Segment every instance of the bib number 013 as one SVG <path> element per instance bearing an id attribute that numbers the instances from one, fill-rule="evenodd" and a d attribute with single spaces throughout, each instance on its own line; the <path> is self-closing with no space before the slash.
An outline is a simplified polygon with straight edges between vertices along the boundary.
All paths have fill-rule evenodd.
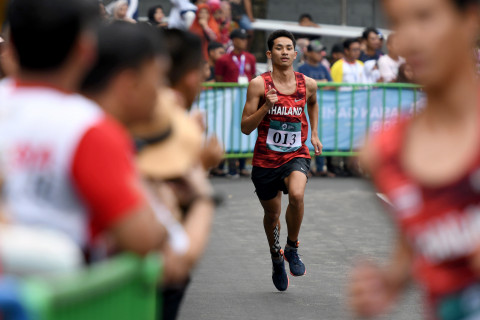
<path id="1" fill-rule="evenodd" d="M 301 123 L 293 123 L 283 122 L 271 120 L 266 142 L 268 149 L 280 152 L 293 152 L 299 149 L 302 145 L 301 140 Z"/>

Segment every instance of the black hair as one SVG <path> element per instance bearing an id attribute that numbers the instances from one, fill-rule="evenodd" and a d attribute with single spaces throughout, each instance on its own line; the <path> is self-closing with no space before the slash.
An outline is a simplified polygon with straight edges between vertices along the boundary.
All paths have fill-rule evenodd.
<path id="1" fill-rule="evenodd" d="M 197 35 L 177 29 L 165 29 L 165 34 L 167 49 L 168 50 L 173 68 L 170 69 L 168 75 L 171 85 L 174 86 L 186 75 L 190 72 L 195 70 L 199 70 L 202 66 L 203 57 L 201 40 Z"/>
<path id="2" fill-rule="evenodd" d="M 210 52 L 211 50 L 215 50 L 219 48 L 223 48 L 223 45 L 221 43 L 213 41 L 209 43 L 207 48 L 207 52 Z"/>
<path id="3" fill-rule="evenodd" d="M 356 38 L 350 38 L 352 39 L 348 39 L 343 42 L 343 46 L 344 50 L 349 50 L 352 44 L 355 43 L 359 43 L 359 40 Z"/>
<path id="4" fill-rule="evenodd" d="M 302 20 L 306 18 L 310 20 L 311 21 L 313 21 L 313 19 L 311 15 L 307 13 L 304 13 L 300 15 L 298 19 L 299 23 Z"/>
<path id="5" fill-rule="evenodd" d="M 98 93 L 105 89 L 113 78 L 120 72 L 127 69 L 137 69 L 145 62 L 158 56 L 166 52 L 162 38 L 161 30 L 145 24 L 133 24 L 123 21 L 116 21 L 111 24 L 102 25 L 98 30 L 98 54 L 96 62 L 92 69 L 88 73 L 82 84 L 81 89 L 84 93 Z"/>
<path id="6" fill-rule="evenodd" d="M 379 34 L 378 30 L 376 28 L 370 27 L 368 28 L 367 28 L 363 31 L 362 36 L 363 39 L 368 40 L 368 38 L 371 32 L 372 33 Z"/>
<path id="7" fill-rule="evenodd" d="M 281 37 L 286 37 L 292 40 L 294 48 L 296 46 L 296 42 L 295 38 L 292 33 L 286 30 L 275 30 L 268 38 L 267 43 L 269 51 L 271 51 L 273 47 L 274 43 L 274 40 Z"/>
<path id="8" fill-rule="evenodd" d="M 340 53 L 338 52 L 342 53 L 344 52 L 344 48 L 342 43 L 336 43 L 332 48 L 331 52 L 332 54 L 335 53 Z"/>
<path id="9" fill-rule="evenodd" d="M 161 9 L 163 12 L 163 7 L 160 5 L 156 5 L 150 8 L 149 7 L 147 17 L 148 15 L 148 20 L 151 24 L 155 26 L 158 25 L 158 22 L 154 20 L 156 19 L 154 17 L 157 10 L 157 9 Z"/>
<path id="10" fill-rule="evenodd" d="M 97 0 L 15 0 L 10 2 L 7 12 L 7 19 L 9 24 L 10 38 L 16 52 L 21 68 L 32 71 L 44 71 L 53 70 L 61 66 L 69 55 L 82 32 L 90 28 L 100 20 Z"/>

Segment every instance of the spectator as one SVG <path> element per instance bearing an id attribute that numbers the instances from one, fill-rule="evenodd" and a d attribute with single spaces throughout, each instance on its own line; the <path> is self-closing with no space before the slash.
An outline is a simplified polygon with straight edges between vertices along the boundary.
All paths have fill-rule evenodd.
<path id="1" fill-rule="evenodd" d="M 215 71 L 215 75 L 217 82 L 237 82 L 241 84 L 246 84 L 255 77 L 256 71 L 256 58 L 251 53 L 246 52 L 247 46 L 247 38 L 248 36 L 246 31 L 242 29 L 236 29 L 230 35 L 233 45 L 233 51 L 223 56 L 216 62 Z"/>
<path id="2" fill-rule="evenodd" d="M 298 20 L 300 26 L 313 27 L 319 27 L 319 25 L 314 22 L 312 17 L 311 15 L 307 13 L 304 13 L 300 15 Z"/>
<path id="3" fill-rule="evenodd" d="M 169 17 L 168 24 L 168 28 L 175 29 L 185 30 L 189 30 L 189 29 L 194 21 L 196 16 L 197 7 L 188 0 L 170 0 L 172 6 Z"/>
<path id="4" fill-rule="evenodd" d="M 105 115 L 95 103 L 75 94 L 86 71 L 90 68 L 96 53 L 96 46 L 92 38 L 91 29 L 98 21 L 98 5 L 97 1 L 73 0 L 16 0 L 11 3 L 8 14 L 12 50 L 19 66 L 15 79 L 16 87 L 1 104 L 6 109 L 15 108 L 15 113 L 1 118 L 0 131 L 2 166 L 1 173 L 4 178 L 3 196 L 8 207 L 10 221 L 28 226 L 37 225 L 60 231 L 76 242 L 78 246 L 88 251 L 105 234 L 118 249 L 144 254 L 157 247 L 165 237 L 163 230 L 155 222 L 155 217 L 145 201 L 131 156 L 130 142 L 121 126 Z M 37 155 L 25 158 L 24 154 Z"/>
<path id="5" fill-rule="evenodd" d="M 320 28 L 320 26 L 314 22 L 312 16 L 308 13 L 304 13 L 299 16 L 298 21 L 299 26 L 307 27 Z M 302 39 L 315 40 L 319 40 L 321 39 L 321 35 L 309 34 L 303 34 L 299 33 L 301 34 L 295 34 L 295 37 L 297 40 Z"/>
<path id="6" fill-rule="evenodd" d="M 99 8 L 100 16 L 103 20 L 108 21 L 109 19 L 110 18 L 108 13 L 103 2 L 101 1 L 99 1 Z"/>
<path id="7" fill-rule="evenodd" d="M 382 78 L 379 70 L 378 61 L 374 60 L 369 60 L 364 63 L 365 77 L 365 83 L 370 84 L 378 83 L 379 82 L 383 82 L 383 78 Z"/>
<path id="8" fill-rule="evenodd" d="M 233 51 L 230 53 L 223 56 L 216 62 L 215 70 L 216 82 L 235 82 L 241 84 L 247 84 L 255 77 L 256 71 L 256 60 L 253 55 L 245 51 L 247 47 L 247 32 L 242 29 L 236 29 L 231 33 L 231 37 L 233 44 Z M 239 165 L 237 170 L 237 159 L 231 159 L 229 162 L 229 173 L 227 177 L 236 178 L 240 176 L 249 176 L 249 172 L 245 168 L 245 159 L 238 159 Z"/>
<path id="9" fill-rule="evenodd" d="M 224 55 L 225 55 L 225 48 L 220 43 L 216 42 L 211 42 L 208 47 L 208 65 L 210 69 L 210 77 L 205 80 L 209 82 L 211 81 L 215 82 L 215 66 L 217 61 Z"/>
<path id="10" fill-rule="evenodd" d="M 331 53 L 330 64 L 332 65 L 339 60 L 343 59 L 344 57 L 344 51 L 343 44 L 341 43 L 336 43 L 332 48 Z"/>
<path id="11" fill-rule="evenodd" d="M 332 80 L 329 70 L 320 62 L 324 59 L 324 54 L 325 50 L 324 46 L 317 40 L 311 42 L 308 47 L 306 63 L 299 67 L 299 72 L 319 82 L 331 82 Z M 317 156 L 315 157 L 316 165 L 316 170 L 315 175 L 333 177 L 336 175 L 328 171 L 328 164 L 326 169 L 324 169 L 325 165 L 325 157 Z M 329 164 L 331 161 L 331 157 L 327 157 L 327 163 Z"/>
<path id="12" fill-rule="evenodd" d="M 251 23 L 255 21 L 253 14 L 252 5 L 251 0 L 228 0 L 230 3 L 232 20 L 238 24 L 239 28 L 245 30 L 249 36 L 249 40 L 253 39 L 253 28 Z"/>
<path id="13" fill-rule="evenodd" d="M 305 75 L 314 79 L 318 82 L 328 82 L 332 81 L 330 73 L 326 67 L 321 63 L 324 58 L 325 47 L 318 41 L 313 41 L 307 48 L 307 58 L 305 63 L 299 67 L 299 72 Z"/>
<path id="14" fill-rule="evenodd" d="M 222 45 L 226 46 L 230 39 L 230 33 L 233 29 L 230 11 L 230 5 L 228 1 L 223 1 L 220 3 L 212 3 L 208 5 L 210 5 L 213 16 L 219 27 L 220 37 L 218 40 Z"/>
<path id="15" fill-rule="evenodd" d="M 157 5 L 150 8 L 149 7 L 148 14 L 148 23 L 153 26 L 163 28 L 167 27 L 169 25 L 164 21 L 165 17 L 165 16 L 163 8 L 161 5 Z"/>
<path id="16" fill-rule="evenodd" d="M 349 39 L 344 42 L 344 58 L 338 61 L 332 66 L 331 73 L 332 78 L 334 82 L 345 83 L 365 83 L 366 79 L 364 67 L 364 64 L 360 61 L 358 59 L 360 55 L 360 42 L 356 39 Z"/>
<path id="17" fill-rule="evenodd" d="M 208 60 L 208 44 L 212 41 L 217 41 L 220 37 L 220 33 L 219 28 L 217 23 L 213 17 L 210 11 L 210 7 L 206 4 L 200 4 L 196 14 L 196 18 L 190 28 L 191 32 L 197 35 L 201 38 L 204 57 L 205 60 Z"/>
<path id="18" fill-rule="evenodd" d="M 158 41 L 158 34 L 151 28 L 134 26 L 123 23 L 102 28 L 99 35 L 99 58 L 86 80 L 83 87 L 86 93 L 130 129 L 135 138 L 138 153 L 137 162 L 140 173 L 144 176 L 148 189 L 148 199 L 154 209 L 157 218 L 167 229 L 170 238 L 159 247 L 164 257 L 164 287 L 160 289 L 171 288 L 173 284 L 184 289 L 186 276 L 200 257 L 206 245 L 213 212 L 211 188 L 201 168 L 198 164 L 201 156 L 201 144 L 202 134 L 196 123 L 185 114 L 184 110 L 176 107 L 175 95 L 165 88 L 164 79 L 168 70 L 166 53 L 161 50 L 162 56 L 152 57 L 146 45 L 147 35 Z M 170 290 L 165 290 L 164 294 L 158 296 L 164 298 L 163 319 L 175 319 L 180 300 L 174 300 Z M 171 188 L 161 182 L 167 179 L 184 179 L 183 195 L 189 202 L 184 204 Z M 199 41 L 198 46 L 190 43 L 189 50 L 196 52 L 196 57 L 202 55 Z M 153 98 L 156 93 L 160 86 L 161 94 L 158 100 Z M 187 210 L 181 213 L 179 203 Z M 194 167 L 198 168 L 192 177 Z M 174 220 L 178 212 L 178 221 Z"/>
<path id="19" fill-rule="evenodd" d="M 293 66 L 294 70 L 297 71 L 300 66 L 305 63 L 307 54 L 308 47 L 310 43 L 310 40 L 306 38 L 300 38 L 296 40 L 296 44 L 295 51 L 297 52 L 297 56 L 294 61 Z"/>
<path id="20" fill-rule="evenodd" d="M 399 56 L 398 51 L 397 45 L 394 34 L 390 34 L 387 40 L 387 44 L 388 54 L 382 56 L 378 61 L 379 70 L 384 82 L 395 82 L 397 78 L 399 68 L 406 60 Z"/>
<path id="21" fill-rule="evenodd" d="M 363 40 L 365 44 L 365 50 L 362 51 L 359 60 L 363 62 L 370 60 L 378 60 L 382 54 L 380 50 L 381 46 L 381 42 L 378 29 L 372 28 L 366 28 L 362 35 Z"/>
<path id="22" fill-rule="evenodd" d="M 128 6 L 128 2 L 124 0 L 117 0 L 113 5 L 113 13 L 112 15 L 114 20 L 124 21 L 132 23 L 136 23 L 137 22 L 133 19 L 127 16 Z"/>
<path id="23" fill-rule="evenodd" d="M 414 78 L 415 78 L 415 74 L 412 67 L 407 63 L 404 63 L 399 67 L 398 76 L 396 80 L 397 83 L 415 83 Z"/>

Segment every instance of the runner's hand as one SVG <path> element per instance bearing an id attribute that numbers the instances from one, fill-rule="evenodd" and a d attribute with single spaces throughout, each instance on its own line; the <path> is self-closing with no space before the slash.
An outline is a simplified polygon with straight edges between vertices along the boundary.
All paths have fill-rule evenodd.
<path id="1" fill-rule="evenodd" d="M 266 104 L 268 108 L 269 109 L 270 109 L 278 102 L 278 98 L 276 90 L 269 86 L 269 90 L 266 95 Z"/>
<path id="2" fill-rule="evenodd" d="M 352 310 L 357 316 L 366 317 L 374 317 L 382 314 L 389 310 L 395 300 L 397 293 L 392 290 L 388 283 L 387 278 L 385 274 L 380 267 L 370 262 L 364 262 L 356 266 L 351 276 L 349 288 L 349 304 Z"/>
<path id="3" fill-rule="evenodd" d="M 318 156 L 322 154 L 323 145 L 319 139 L 319 138 L 314 136 L 311 140 L 313 147 L 314 147 L 315 155 Z"/>

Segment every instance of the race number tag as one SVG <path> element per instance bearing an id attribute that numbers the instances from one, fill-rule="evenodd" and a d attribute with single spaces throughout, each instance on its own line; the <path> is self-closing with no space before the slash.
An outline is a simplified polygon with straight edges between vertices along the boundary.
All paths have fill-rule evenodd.
<path id="1" fill-rule="evenodd" d="M 271 120 L 266 142 L 267 144 L 267 148 L 274 151 L 283 152 L 293 152 L 297 150 L 302 146 L 301 137 L 301 122 L 295 123 L 283 122 L 279 121 Z"/>

